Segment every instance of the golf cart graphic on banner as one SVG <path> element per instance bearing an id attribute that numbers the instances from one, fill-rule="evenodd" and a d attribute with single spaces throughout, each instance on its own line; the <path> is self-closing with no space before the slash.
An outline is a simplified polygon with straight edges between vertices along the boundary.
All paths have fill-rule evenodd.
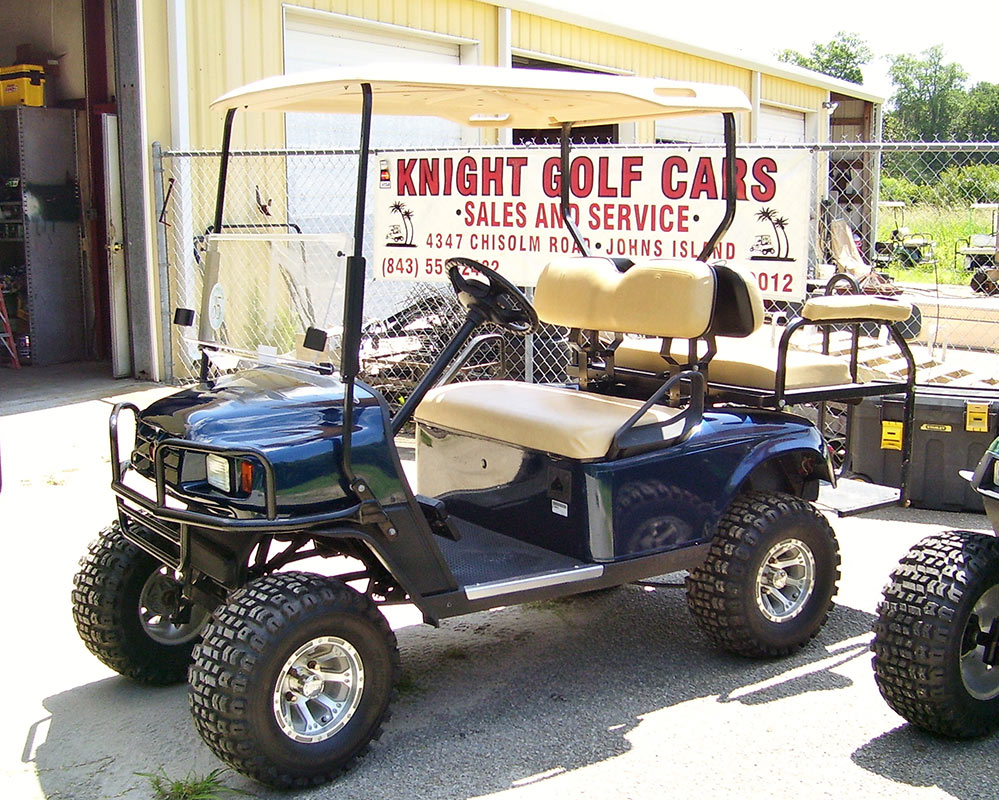
<path id="1" fill-rule="evenodd" d="M 445 261 L 457 251 L 467 253 L 522 286 L 535 286 L 538 274 L 551 257 L 579 252 L 560 215 L 559 155 L 549 149 L 500 149 L 455 152 L 438 151 L 381 153 L 375 220 L 374 274 L 379 279 L 446 280 Z M 695 259 L 724 214 L 724 157 L 718 149 L 692 148 L 679 155 L 674 151 L 607 150 L 584 148 L 576 149 L 570 167 L 570 213 L 592 256 Z M 804 297 L 810 188 L 809 160 L 807 153 L 777 151 L 739 158 L 735 177 L 739 212 L 724 238 L 715 246 L 713 258 L 751 270 L 764 296 L 785 300 Z"/>

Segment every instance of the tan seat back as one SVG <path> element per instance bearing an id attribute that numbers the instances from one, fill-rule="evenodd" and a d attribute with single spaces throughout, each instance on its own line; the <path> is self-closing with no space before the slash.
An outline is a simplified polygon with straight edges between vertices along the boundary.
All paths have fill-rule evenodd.
<path id="1" fill-rule="evenodd" d="M 756 283 L 731 268 L 710 266 L 702 262 L 686 260 L 649 260 L 637 263 L 622 272 L 609 257 L 561 258 L 548 264 L 538 279 L 534 300 L 535 308 L 541 321 L 576 329 L 638 334 L 665 338 L 694 339 L 712 335 L 747 336 L 763 324 L 763 303 Z"/>

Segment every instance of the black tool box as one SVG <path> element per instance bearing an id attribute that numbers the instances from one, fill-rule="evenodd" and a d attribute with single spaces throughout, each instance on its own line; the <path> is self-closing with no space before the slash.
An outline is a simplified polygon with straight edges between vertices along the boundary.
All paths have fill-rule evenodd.
<path id="1" fill-rule="evenodd" d="M 914 427 L 908 485 L 910 503 L 917 508 L 953 511 L 984 512 L 981 498 L 959 474 L 960 470 L 974 470 L 987 448 L 999 434 L 999 390 L 926 385 L 916 387 Z M 888 395 L 866 399 L 852 408 L 849 472 L 875 483 L 900 487 L 902 431 L 904 399 L 903 395 Z"/>

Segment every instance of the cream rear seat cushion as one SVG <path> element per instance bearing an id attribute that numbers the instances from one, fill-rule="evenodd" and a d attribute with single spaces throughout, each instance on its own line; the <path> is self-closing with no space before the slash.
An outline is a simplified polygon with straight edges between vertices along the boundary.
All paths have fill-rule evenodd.
<path id="1" fill-rule="evenodd" d="M 814 297 L 806 301 L 801 313 L 805 319 L 816 322 L 849 319 L 867 319 L 892 322 L 903 322 L 912 314 L 912 304 L 897 299 L 863 295 L 831 295 Z"/>
<path id="2" fill-rule="evenodd" d="M 539 277 L 535 292 L 534 305 L 540 319 L 547 323 L 574 328 L 694 339 L 705 334 L 711 324 L 714 311 L 715 285 L 714 275 L 706 264 L 694 261 L 646 261 L 622 273 L 606 257 L 574 258 L 557 259 L 547 265 Z"/>
<path id="3" fill-rule="evenodd" d="M 718 337 L 717 342 L 718 352 L 708 364 L 708 378 L 714 382 L 766 390 L 775 389 L 777 358 L 777 348 L 771 344 L 769 333 L 763 332 L 741 339 Z M 847 361 L 835 357 L 806 351 L 789 351 L 784 388 L 799 389 L 848 384 L 852 382 Z M 661 339 L 625 339 L 615 352 L 615 366 L 660 373 L 667 365 L 660 355 Z M 682 363 L 687 359 L 688 351 L 687 341 L 672 342 L 671 355 Z"/>
<path id="4" fill-rule="evenodd" d="M 415 417 L 418 422 L 576 459 L 592 459 L 604 457 L 610 448 L 614 434 L 642 405 L 641 401 L 610 397 L 553 386 L 506 381 L 475 381 L 448 385 L 431 390 L 417 408 Z M 679 413 L 678 409 L 656 406 L 639 419 L 639 425 L 668 421 Z"/>

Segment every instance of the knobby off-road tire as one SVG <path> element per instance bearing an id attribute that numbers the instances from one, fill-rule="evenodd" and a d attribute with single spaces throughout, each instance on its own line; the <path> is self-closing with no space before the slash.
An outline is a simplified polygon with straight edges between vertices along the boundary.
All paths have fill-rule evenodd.
<path id="1" fill-rule="evenodd" d="M 737 497 L 720 521 L 705 563 L 692 571 L 686 581 L 688 606 L 697 624 L 715 645 L 747 657 L 777 657 L 796 651 L 814 638 L 828 617 L 839 576 L 839 552 L 834 533 L 825 518 L 808 502 L 784 493 L 749 492 Z"/>
<path id="2" fill-rule="evenodd" d="M 190 705 L 197 730 L 216 755 L 236 770 L 263 783 L 282 788 L 311 786 L 332 780 L 377 738 L 389 713 L 389 703 L 401 669 L 396 638 L 372 600 L 334 579 L 298 572 L 268 574 L 232 594 L 229 603 L 217 609 L 197 649 L 190 673 Z"/>
<path id="3" fill-rule="evenodd" d="M 999 540 L 995 536 L 964 531 L 948 531 L 928 537 L 914 546 L 894 570 L 884 590 L 874 627 L 873 664 L 877 686 L 890 707 L 912 724 L 940 735 L 958 738 L 971 738 L 999 729 L 999 665 L 996 651 L 999 643 Z"/>
<path id="4" fill-rule="evenodd" d="M 90 545 L 88 552 L 80 561 L 80 569 L 75 576 L 72 597 L 73 616 L 79 635 L 88 648 L 105 664 L 122 675 L 141 683 L 165 685 L 184 681 L 200 631 L 208 617 L 208 612 L 198 607 L 192 609 L 190 622 L 179 625 L 172 624 L 162 612 L 181 589 L 167 568 L 126 539 L 118 522 L 106 528 Z"/>

